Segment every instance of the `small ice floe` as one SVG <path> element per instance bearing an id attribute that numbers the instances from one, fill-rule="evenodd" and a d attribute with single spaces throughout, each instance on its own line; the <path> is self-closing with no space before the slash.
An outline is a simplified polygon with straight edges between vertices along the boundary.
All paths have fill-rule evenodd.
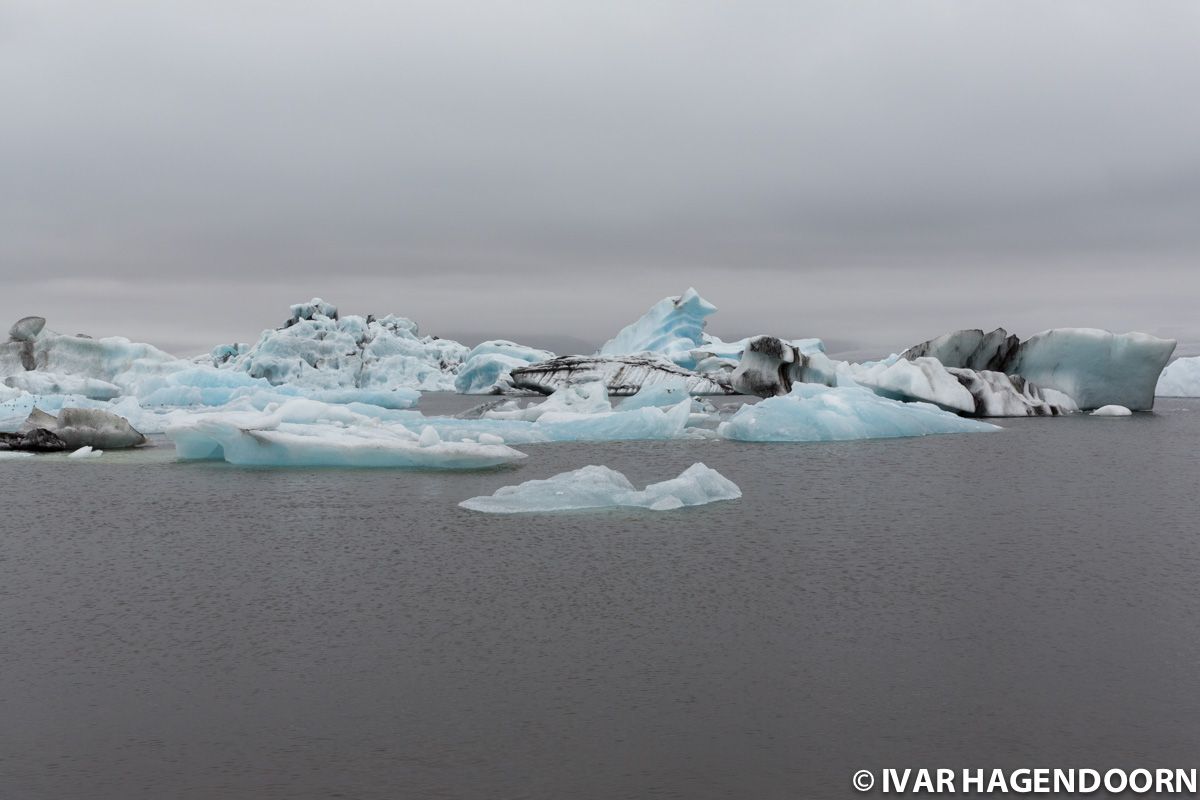
<path id="1" fill-rule="evenodd" d="M 493 513 L 539 512 L 624 507 L 639 507 L 659 511 L 741 498 L 741 491 L 734 483 L 702 463 L 695 463 L 676 478 L 648 485 L 644 490 L 637 490 L 623 474 L 604 466 L 592 465 L 541 480 L 531 480 L 515 486 L 501 487 L 493 495 L 475 497 L 462 502 L 459 506 L 472 510 Z"/>
<path id="2" fill-rule="evenodd" d="M 99 457 L 103 455 L 104 450 L 97 450 L 90 446 L 85 445 L 72 452 L 67 456 L 70 458 L 88 458 Z"/>
<path id="3" fill-rule="evenodd" d="M 1132 415 L 1131 409 L 1121 405 L 1110 404 L 1098 408 L 1090 413 L 1091 416 L 1106 416 L 1115 417 Z"/>

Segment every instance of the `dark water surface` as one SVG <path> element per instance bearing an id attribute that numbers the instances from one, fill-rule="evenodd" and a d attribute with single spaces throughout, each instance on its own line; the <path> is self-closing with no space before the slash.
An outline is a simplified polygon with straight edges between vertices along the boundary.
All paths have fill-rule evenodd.
<path id="1" fill-rule="evenodd" d="M 0 462 L 0 798 L 19 800 L 140 800 L 144 798 L 846 798 L 854 769 L 888 767 L 1198 767 L 1200 757 L 1200 401 L 1162 400 L 1152 416 L 1008 420 L 1003 433 L 825 445 L 759 445 L 722 442 L 567 444 L 521 447 L 532 456 L 517 469 L 463 473 L 348 470 L 267 470 L 174 462 L 170 446 L 82 461 Z M 640 484 L 673 476 L 697 460 L 716 468 L 742 486 L 743 500 L 688 510 L 489 516 L 456 508 L 461 499 L 592 463 L 609 464 Z"/>

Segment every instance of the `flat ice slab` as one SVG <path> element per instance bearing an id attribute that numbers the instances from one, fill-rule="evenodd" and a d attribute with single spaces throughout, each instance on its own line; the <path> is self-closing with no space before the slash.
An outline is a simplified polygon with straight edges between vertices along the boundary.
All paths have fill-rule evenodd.
<path id="1" fill-rule="evenodd" d="M 514 486 L 502 487 L 492 495 L 476 497 L 460 502 L 459 506 L 472 510 L 491 513 L 541 512 L 620 507 L 637 507 L 660 511 L 741 498 L 741 490 L 718 472 L 698 462 L 673 479 L 650 484 L 644 490 L 637 490 L 623 474 L 604 466 L 592 465 L 541 480 L 533 480 Z"/>

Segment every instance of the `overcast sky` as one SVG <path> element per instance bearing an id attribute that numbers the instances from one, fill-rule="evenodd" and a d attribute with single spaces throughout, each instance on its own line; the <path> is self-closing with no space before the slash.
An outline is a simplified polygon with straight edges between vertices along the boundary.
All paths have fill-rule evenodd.
<path id="1" fill-rule="evenodd" d="M 1192 2 L 561 2 L 137 2 L 0 0 L 0 320 L 40 313 L 56 331 L 129 336 L 187 354 L 256 335 L 287 317 L 286 305 L 318 295 L 352 313 L 397 313 L 418 320 L 424 332 L 470 339 L 500 336 L 560 346 L 604 340 L 658 299 L 693 285 L 720 309 L 708 328 L 729 339 L 752 333 L 825 337 L 835 349 L 892 350 L 958 326 L 1004 326 L 1024 336 L 1051 326 L 1080 325 L 1175 334 L 1200 352 L 1200 4 Z"/>

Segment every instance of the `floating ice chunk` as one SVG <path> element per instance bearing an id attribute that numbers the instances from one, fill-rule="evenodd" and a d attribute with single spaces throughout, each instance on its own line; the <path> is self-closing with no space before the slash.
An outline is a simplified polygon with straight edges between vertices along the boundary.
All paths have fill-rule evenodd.
<path id="1" fill-rule="evenodd" d="M 477 440 L 481 444 L 489 444 L 500 445 L 505 443 L 504 438 L 498 435 L 487 433 L 482 433 L 478 435 Z"/>
<path id="2" fill-rule="evenodd" d="M 90 446 L 85 445 L 72 452 L 67 456 L 70 458 L 85 458 L 102 456 L 104 451 L 94 449 Z"/>
<path id="3" fill-rule="evenodd" d="M 581 415 L 611 412 L 612 408 L 605 383 L 598 381 L 590 381 L 582 383 L 566 385 L 554 392 L 542 402 L 531 404 L 524 408 L 514 407 L 498 407 L 483 413 L 483 417 L 489 419 L 516 419 L 534 422 L 547 414 L 565 413 Z"/>
<path id="4" fill-rule="evenodd" d="M 905 403 L 882 397 L 863 387 L 827 387 L 815 384 L 796 383 L 788 395 L 770 398 L 743 407 L 718 427 L 718 435 L 728 439 L 762 442 L 807 442 L 902 437 L 949 433 L 994 431 L 1000 429 L 993 425 L 963 418 L 926 403 Z"/>
<path id="5" fill-rule="evenodd" d="M 958 413 L 971 414 L 975 412 L 975 401 L 970 391 L 936 359 L 923 356 L 910 361 L 902 359 L 891 363 L 877 362 L 869 366 L 849 365 L 856 381 L 883 396 L 899 400 L 928 402 Z"/>
<path id="6" fill-rule="evenodd" d="M 533 423 L 531 433 L 543 441 L 608 441 L 676 438 L 682 436 L 689 421 L 691 398 L 686 396 L 667 408 L 648 406 L 613 410 L 604 383 L 595 382 L 567 386 L 557 391 L 543 402 L 516 409 L 497 409 L 483 412 L 483 420 L 509 420 Z"/>
<path id="7" fill-rule="evenodd" d="M 130 425 L 127 420 L 104 410 L 84 408 L 62 408 L 56 417 L 35 407 L 16 434 L 29 440 L 25 445 L 16 444 L 11 439 L 8 445 L 14 449 L 63 450 L 68 449 L 73 450 L 86 446 L 114 449 L 134 447 L 145 443 L 145 437 Z M 53 439 L 57 439 L 61 446 L 49 446 Z"/>
<path id="8" fill-rule="evenodd" d="M 528 347 L 504 340 L 491 340 L 476 346 L 468 354 L 455 380 L 456 391 L 465 394 L 486 394 L 499 393 L 512 390 L 511 370 L 554 358 L 554 354 L 548 351 Z"/>
<path id="9" fill-rule="evenodd" d="M 694 369 L 696 364 L 691 352 L 703 344 L 703 331 L 706 318 L 717 310 L 715 306 L 701 298 L 694 288 L 690 288 L 679 297 L 667 297 L 657 303 L 638 320 L 622 329 L 619 333 L 600 348 L 597 355 L 618 356 L 652 353 L 660 355 L 687 369 Z"/>
<path id="10" fill-rule="evenodd" d="M 1022 343 L 1006 372 L 1018 374 L 1040 386 L 1056 389 L 1072 397 L 1081 409 L 1091 409 L 1110 404 L 1124 405 L 1132 410 L 1147 410 L 1153 407 L 1156 383 L 1177 343 L 1142 333 L 1115 334 L 1104 330 L 1081 328 L 1061 328 L 1040 333 Z"/>
<path id="11" fill-rule="evenodd" d="M 5 460 L 13 460 L 31 457 L 35 454 L 31 452 L 23 451 L 16 451 L 0 450 L 0 461 Z"/>
<path id="12" fill-rule="evenodd" d="M 177 454 L 183 460 L 220 459 L 237 465 L 294 466 L 396 467 L 438 469 L 471 469 L 495 466 L 525 458 L 524 454 L 505 445 L 442 441 L 432 426 L 419 436 L 399 426 L 386 426 L 361 422 L 344 426 L 324 422 L 297 423 L 281 421 L 281 414 L 263 414 L 248 420 L 245 415 L 213 413 L 194 417 L 167 429 L 166 434 L 176 444 Z"/>
<path id="13" fill-rule="evenodd" d="M 593 465 L 556 475 L 546 480 L 532 480 L 515 486 L 503 487 L 490 496 L 475 497 L 458 504 L 467 509 L 492 513 L 542 512 L 628 506 L 659 510 L 667 510 L 742 497 L 738 487 L 718 472 L 697 462 L 674 479 L 648 485 L 645 489 L 638 491 L 623 474 L 604 466 Z"/>
<path id="14" fill-rule="evenodd" d="M 1155 394 L 1161 396 L 1184 397 L 1200 397 L 1200 356 L 1178 358 L 1164 369 L 1157 383 Z"/>
<path id="15" fill-rule="evenodd" d="M 1101 405 L 1103 406 L 1093 411 L 1090 416 L 1132 416 L 1134 413 L 1122 405 Z"/>

